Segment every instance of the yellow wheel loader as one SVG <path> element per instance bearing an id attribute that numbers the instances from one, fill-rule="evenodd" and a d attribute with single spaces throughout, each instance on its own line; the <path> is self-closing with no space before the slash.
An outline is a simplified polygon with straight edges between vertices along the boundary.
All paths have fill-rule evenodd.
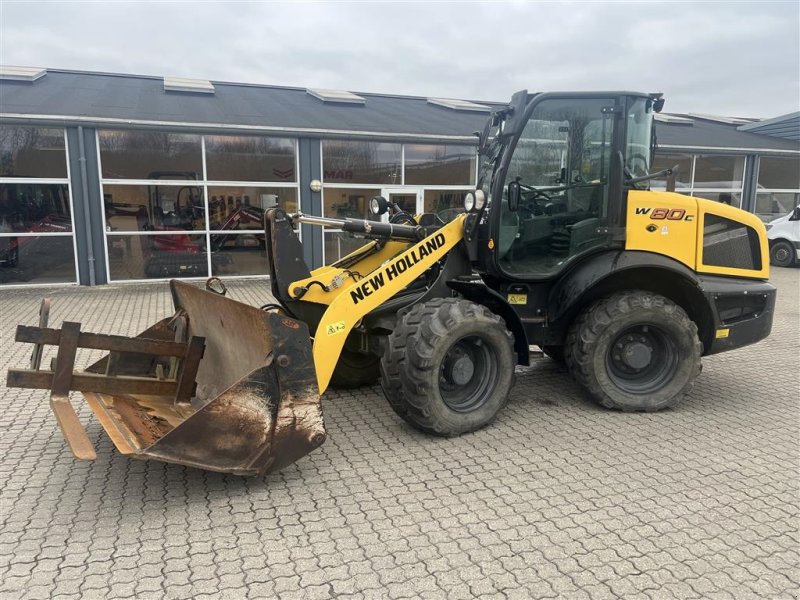
<path id="1" fill-rule="evenodd" d="M 274 305 L 257 308 L 226 299 L 217 285 L 207 290 L 173 280 L 171 286 L 176 312 L 133 339 L 83 332 L 76 322 L 48 329 L 45 303 L 38 327 L 19 326 L 16 340 L 35 343 L 31 369 L 9 371 L 8 386 L 50 389 L 51 404 L 70 446 L 79 458 L 94 458 L 94 451 L 68 399 L 69 390 L 80 391 L 121 453 L 239 474 L 258 475 L 286 466 L 326 440 L 319 398 L 330 385 L 355 386 L 379 382 L 393 411 L 414 427 L 439 436 L 454 436 L 488 425 L 507 402 L 517 365 L 528 365 L 531 345 L 565 364 L 589 396 L 604 407 L 629 411 L 654 411 L 673 406 L 687 394 L 701 370 L 701 357 L 754 343 L 770 334 L 776 291 L 768 282 L 769 256 L 765 227 L 756 216 L 727 205 L 674 193 L 672 171 L 649 172 L 655 143 L 653 116 L 664 104 L 660 95 L 623 92 L 529 94 L 522 90 L 507 106 L 494 111 L 478 138 L 481 163 L 477 190 L 467 194 L 463 213 L 411 215 L 380 197 L 372 199 L 367 219 L 338 219 L 268 210 L 264 219 Z M 360 249 L 328 266 L 309 271 L 295 229 L 299 223 L 335 228 L 365 239 Z M 83 373 L 73 372 L 76 348 L 106 349 L 110 353 Z M 50 370 L 41 369 L 42 345 L 58 345 L 56 361 Z M 650 183 L 665 178 L 667 191 L 650 191 Z"/>

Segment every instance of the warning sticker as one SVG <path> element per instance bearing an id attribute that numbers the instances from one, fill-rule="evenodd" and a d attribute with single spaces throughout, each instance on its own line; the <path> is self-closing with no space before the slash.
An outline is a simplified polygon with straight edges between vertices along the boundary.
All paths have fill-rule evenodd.
<path id="1" fill-rule="evenodd" d="M 716 336 L 715 334 L 716 339 L 722 339 L 727 338 L 729 337 L 730 329 L 725 328 L 727 329 L 720 329 L 716 330 Z"/>
<path id="2" fill-rule="evenodd" d="M 527 304 L 527 294 L 517 294 L 509 293 L 507 296 L 508 303 L 514 305 L 522 305 Z"/>
<path id="3" fill-rule="evenodd" d="M 332 336 L 344 332 L 346 328 L 345 321 L 341 320 L 342 321 L 335 322 L 327 325 L 326 330 L 327 335 Z"/>

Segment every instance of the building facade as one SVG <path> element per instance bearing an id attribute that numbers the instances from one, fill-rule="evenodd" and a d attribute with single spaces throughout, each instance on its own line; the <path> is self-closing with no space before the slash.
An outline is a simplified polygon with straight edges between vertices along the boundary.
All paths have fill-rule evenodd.
<path id="1" fill-rule="evenodd" d="M 461 101 L 67 71 L 0 68 L 0 285 L 94 284 L 185 278 L 263 276 L 268 272 L 262 226 L 263 210 L 272 206 L 324 216 L 370 218 L 367 201 L 376 194 L 390 197 L 412 212 L 435 212 L 462 207 L 464 194 L 476 185 L 477 161 L 473 131 L 480 129 L 493 105 Z M 790 211 L 800 199 L 800 142 L 749 131 L 755 120 L 692 115 L 660 115 L 655 169 L 678 164 L 677 191 L 739 206 L 769 220 Z M 306 263 L 317 266 L 334 261 L 362 243 L 338 231 L 301 226 Z"/>

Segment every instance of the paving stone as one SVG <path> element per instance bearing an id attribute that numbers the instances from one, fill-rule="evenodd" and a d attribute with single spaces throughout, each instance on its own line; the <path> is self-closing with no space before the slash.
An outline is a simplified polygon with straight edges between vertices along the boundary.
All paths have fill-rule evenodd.
<path id="1" fill-rule="evenodd" d="M 795 468 L 800 460 L 800 405 L 796 377 L 800 323 L 800 270 L 773 269 L 779 292 L 772 337 L 758 345 L 704 359 L 704 369 L 689 398 L 676 408 L 657 414 L 624 414 L 599 409 L 584 398 L 571 378 L 551 360 L 533 357 L 531 367 L 519 368 L 508 406 L 490 427 L 456 439 L 431 438 L 409 428 L 387 405 L 378 386 L 357 390 L 328 392 L 323 400 L 329 439 L 323 447 L 282 472 L 260 479 L 245 479 L 119 456 L 77 393 L 72 397 L 99 457 L 92 464 L 75 461 L 68 452 L 43 392 L 4 389 L 6 367 L 25 367 L 31 348 L 11 342 L 15 323 L 35 323 L 40 295 L 53 295 L 51 322 L 81 321 L 85 330 L 132 335 L 171 312 L 168 288 L 164 284 L 0 291 L 0 511 L 0 597 L 37 599 L 330 598 L 615 598 L 792 598 L 800 596 L 800 485 Z M 229 282 L 230 296 L 256 306 L 271 301 L 266 282 Z M 78 355 L 81 367 L 100 357 L 95 351 Z"/>

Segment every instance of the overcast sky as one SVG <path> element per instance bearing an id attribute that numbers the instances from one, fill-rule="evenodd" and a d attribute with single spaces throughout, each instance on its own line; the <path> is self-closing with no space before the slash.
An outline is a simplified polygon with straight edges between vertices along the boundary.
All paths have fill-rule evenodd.
<path id="1" fill-rule="evenodd" d="M 737 116 L 769 117 L 800 110 L 800 2 L 670 2 L 664 3 L 520 2 L 443 3 L 425 2 L 293 2 L 167 2 L 43 3 L 0 0 L 0 60 L 1 64 L 203 78 L 217 80 L 342 89 L 354 91 L 505 101 L 516 91 L 624 89 L 666 93 L 666 112 L 701 112 Z"/>

